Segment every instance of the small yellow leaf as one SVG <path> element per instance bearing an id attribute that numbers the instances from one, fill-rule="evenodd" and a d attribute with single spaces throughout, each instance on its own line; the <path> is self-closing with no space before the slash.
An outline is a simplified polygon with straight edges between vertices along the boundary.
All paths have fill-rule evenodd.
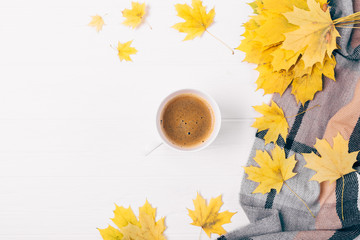
<path id="1" fill-rule="evenodd" d="M 126 19 L 123 23 L 124 25 L 129 26 L 135 29 L 137 27 L 141 24 L 146 13 L 145 7 L 146 9 L 145 3 L 132 2 L 132 9 L 126 9 L 122 11 L 123 17 L 127 18 Z"/>
<path id="2" fill-rule="evenodd" d="M 122 240 L 123 238 L 123 236 L 121 232 L 113 227 L 109 225 L 108 228 L 104 229 L 98 229 L 103 239 L 104 240 Z"/>
<path id="3" fill-rule="evenodd" d="M 297 30 L 285 33 L 286 38 L 281 47 L 286 50 L 290 50 L 297 54 L 304 61 L 305 67 L 313 66 L 314 64 L 318 63 L 322 64 L 325 58 L 326 54 L 331 57 L 333 50 L 337 48 L 336 43 L 336 38 L 340 36 L 331 18 L 329 8 L 323 11 L 319 3 L 314 0 L 307 0 L 309 11 L 294 7 L 293 12 L 282 13 L 291 24 L 298 26 Z M 282 66 L 274 65 L 275 70 L 284 68 Z"/>
<path id="4" fill-rule="evenodd" d="M 270 106 L 266 104 L 259 106 L 254 106 L 255 110 L 263 115 L 263 117 L 256 118 L 256 119 L 252 127 L 256 128 L 261 131 L 269 129 L 264 138 L 266 144 L 272 142 L 276 142 L 280 134 L 285 140 L 288 133 L 288 129 L 289 127 L 287 121 L 281 108 L 273 101 L 272 101 Z"/>
<path id="5" fill-rule="evenodd" d="M 221 195 L 216 198 L 211 198 L 209 205 L 206 204 L 206 200 L 198 193 L 196 199 L 193 201 L 195 209 L 193 210 L 188 209 L 188 213 L 193 221 L 192 225 L 196 226 L 200 226 L 206 233 L 210 238 L 212 234 L 217 234 L 221 235 L 226 233 L 225 229 L 222 226 L 223 224 L 230 223 L 232 216 L 236 213 L 228 212 L 230 211 L 219 212 L 221 207 L 223 203 L 221 199 Z"/>
<path id="6" fill-rule="evenodd" d="M 118 43 L 117 49 L 118 51 L 118 55 L 120 59 L 121 62 L 123 60 L 128 61 L 132 61 L 132 58 L 131 60 L 130 55 L 138 53 L 137 52 L 137 51 L 134 47 L 130 47 L 130 46 L 132 42 L 133 41 L 129 41 L 123 44 L 119 42 Z"/>
<path id="7" fill-rule="evenodd" d="M 316 153 L 304 154 L 303 155 L 307 163 L 305 166 L 306 167 L 317 172 L 310 180 L 318 181 L 320 183 L 324 181 L 328 181 L 333 182 L 345 175 L 352 172 L 357 171 L 353 169 L 353 165 L 357 160 L 357 156 L 359 151 L 349 153 L 348 147 L 349 141 L 345 140 L 340 133 L 333 139 L 333 146 L 330 145 L 325 139 L 321 140 L 317 139 L 316 143 L 314 146 L 320 155 L 319 157 Z"/>
<path id="8" fill-rule="evenodd" d="M 252 166 L 244 167 L 245 171 L 248 175 L 248 179 L 259 183 L 258 187 L 252 193 L 260 193 L 264 194 L 270 192 L 271 189 L 275 189 L 278 193 L 280 192 L 284 182 L 285 181 L 295 176 L 297 173 L 292 172 L 296 164 L 295 155 L 293 155 L 289 158 L 285 159 L 285 151 L 278 146 L 276 144 L 271 153 L 272 157 L 265 151 L 257 150 L 254 159 L 259 165 L 259 167 Z"/>
<path id="9" fill-rule="evenodd" d="M 192 7 L 186 4 L 175 4 L 175 8 L 177 12 L 177 15 L 185 20 L 185 22 L 178 23 L 172 26 L 175 29 L 183 33 L 188 33 L 184 40 L 189 40 L 193 39 L 202 35 L 213 22 L 215 14 L 214 8 L 207 13 L 206 11 L 206 7 L 203 5 L 201 0 L 192 0 Z"/>
<path id="10" fill-rule="evenodd" d="M 104 21 L 102 17 L 98 15 L 94 15 L 96 16 L 92 16 L 92 18 L 89 24 L 88 25 L 88 26 L 95 27 L 97 32 L 101 31 L 104 24 Z"/>

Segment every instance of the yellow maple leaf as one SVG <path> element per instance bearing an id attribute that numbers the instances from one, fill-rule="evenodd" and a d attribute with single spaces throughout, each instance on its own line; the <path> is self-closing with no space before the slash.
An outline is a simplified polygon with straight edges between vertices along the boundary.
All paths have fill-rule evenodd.
<path id="1" fill-rule="evenodd" d="M 311 67 L 305 68 L 304 63 L 301 59 L 295 67 L 297 69 L 292 71 L 296 74 L 293 79 L 292 86 L 292 93 L 295 97 L 298 103 L 299 101 L 303 104 L 309 100 L 312 100 L 318 91 L 322 91 L 323 87 L 323 75 L 335 81 L 334 71 L 334 67 L 336 63 L 335 57 L 333 56 L 330 58 L 326 56 L 323 64 L 317 63 Z"/>
<path id="2" fill-rule="evenodd" d="M 130 207 L 128 208 L 120 207 L 116 205 L 116 209 L 114 211 L 114 218 L 111 219 L 119 229 L 117 229 L 111 226 L 105 229 L 99 229 L 99 231 L 104 240 L 164 240 L 166 239 L 163 233 L 166 229 L 165 222 L 165 218 L 162 218 L 156 222 L 155 219 L 156 213 L 156 209 L 152 207 L 148 201 L 146 200 L 145 204 L 139 208 L 139 221 Z"/>
<path id="3" fill-rule="evenodd" d="M 260 193 L 264 194 L 269 192 L 274 188 L 278 194 L 280 192 L 284 184 L 296 197 L 300 199 L 305 206 L 313 217 L 315 217 L 303 199 L 292 190 L 286 181 L 296 175 L 293 171 L 296 164 L 295 154 L 288 158 L 286 158 L 284 150 L 277 145 L 276 144 L 274 148 L 271 152 L 271 157 L 266 151 L 256 150 L 256 156 L 252 159 L 260 166 L 258 167 L 252 166 L 244 167 L 245 172 L 248 176 L 247 179 L 260 183 L 252 193 Z"/>
<path id="4" fill-rule="evenodd" d="M 210 239 L 211 234 L 215 234 L 222 235 L 226 233 L 225 229 L 221 226 L 231 222 L 231 218 L 235 213 L 227 211 L 219 212 L 221 207 L 223 203 L 221 199 L 222 197 L 221 195 L 215 198 L 211 199 L 208 206 L 205 199 L 197 192 L 197 197 L 193 201 L 195 209 L 193 210 L 188 209 L 188 213 L 193 221 L 191 224 L 195 226 L 200 226 L 205 232 Z"/>
<path id="5" fill-rule="evenodd" d="M 126 19 L 123 23 L 124 25 L 129 26 L 135 29 L 137 27 L 141 24 L 143 20 L 146 13 L 146 8 L 145 3 L 132 2 L 132 9 L 126 9 L 122 11 L 123 17 L 127 18 Z"/>
<path id="6" fill-rule="evenodd" d="M 256 41 L 260 42 L 265 46 L 269 46 L 283 42 L 285 39 L 285 34 L 286 32 L 290 32 L 296 29 L 297 27 L 289 23 L 285 17 L 281 14 L 269 12 L 266 15 L 266 21 L 262 24 L 256 29 L 256 36 L 254 37 L 254 41 Z"/>
<path id="7" fill-rule="evenodd" d="M 304 104 L 307 100 L 312 100 L 314 97 L 315 93 L 322 90 L 323 84 L 322 78 L 322 74 L 317 66 L 314 66 L 312 69 L 311 74 L 307 74 L 301 77 L 296 78 L 293 80 L 292 87 L 292 94 L 294 94 L 297 101 L 297 102 L 300 101 Z"/>
<path id="8" fill-rule="evenodd" d="M 203 5 L 201 0 L 192 0 L 192 7 L 186 4 L 175 4 L 175 8 L 177 12 L 177 15 L 185 20 L 185 22 L 178 23 L 172 26 L 175 29 L 183 33 L 188 33 L 184 40 L 189 40 L 193 39 L 202 35 L 213 22 L 215 14 L 214 8 L 207 13 L 206 11 L 206 7 Z"/>
<path id="9" fill-rule="evenodd" d="M 272 157 L 265 151 L 257 150 L 254 159 L 259 165 L 259 167 L 252 166 L 244 167 L 245 171 L 248 175 L 248 179 L 259 183 L 258 187 L 252 193 L 260 193 L 264 194 L 270 192 L 271 189 L 275 189 L 279 193 L 285 181 L 295 176 L 297 173 L 292 172 L 296 164 L 295 155 L 293 155 L 289 158 L 285 159 L 285 153 L 283 149 L 276 145 L 271 153 Z"/>
<path id="10" fill-rule="evenodd" d="M 264 104 L 260 106 L 254 106 L 255 110 L 264 116 L 256 118 L 254 124 L 251 126 L 261 131 L 268 129 L 268 131 L 264 137 L 265 144 L 272 142 L 276 142 L 280 134 L 285 140 L 288 133 L 288 129 L 289 127 L 287 121 L 281 108 L 273 101 L 271 101 L 271 105 Z"/>
<path id="11" fill-rule="evenodd" d="M 295 7 L 292 12 L 283 13 L 289 23 L 298 26 L 297 30 L 285 33 L 285 39 L 282 45 L 282 48 L 296 53 L 296 58 L 301 55 L 301 59 L 304 61 L 305 67 L 313 66 L 314 64 L 318 63 L 322 64 L 327 53 L 329 58 L 331 57 L 333 50 L 337 48 L 336 43 L 336 38 L 340 36 L 339 32 L 336 30 L 335 25 L 331 18 L 329 8 L 323 11 L 319 3 L 314 0 L 307 0 L 309 11 L 308 11 Z M 282 65 L 273 65 L 276 70 L 284 68 Z"/>
<path id="12" fill-rule="evenodd" d="M 125 227 L 121 229 L 122 234 L 124 235 L 124 239 L 145 240 L 164 240 L 166 239 L 163 233 L 166 228 L 165 225 L 165 218 L 162 218 L 156 222 L 155 221 L 156 209 L 154 208 L 147 201 L 143 206 L 139 208 L 139 224 L 129 224 Z"/>
<path id="13" fill-rule="evenodd" d="M 332 147 L 325 139 L 321 140 L 317 139 L 314 146 L 320 155 L 320 156 L 314 153 L 304 154 L 303 155 L 307 163 L 305 167 L 316 171 L 316 173 L 310 180 L 318 181 L 320 183 L 326 181 L 333 182 L 342 177 L 342 189 L 341 206 L 342 218 L 344 221 L 343 200 L 345 179 L 344 181 L 344 175 L 357 171 L 352 167 L 357 160 L 358 151 L 353 152 L 349 153 L 348 144 L 349 146 L 349 141 L 344 139 L 340 132 L 333 140 Z"/>
<path id="14" fill-rule="evenodd" d="M 310 180 L 318 181 L 319 183 L 324 181 L 328 181 L 333 182 L 347 174 L 356 171 L 353 167 L 353 165 L 356 161 L 358 151 L 349 153 L 348 150 L 348 145 L 349 141 L 345 140 L 340 133 L 333 139 L 333 146 L 330 145 L 325 139 L 321 140 L 317 139 L 316 143 L 314 146 L 320 155 L 320 156 L 314 153 L 304 154 L 303 155 L 307 163 L 305 166 L 306 167 L 317 172 Z"/>
<path id="15" fill-rule="evenodd" d="M 102 17 L 98 15 L 94 15 L 96 16 L 92 16 L 92 18 L 89 24 L 88 25 L 88 26 L 95 27 L 97 32 L 101 31 L 104 24 L 104 21 Z"/>
<path id="16" fill-rule="evenodd" d="M 273 66 L 269 63 L 261 65 L 260 65 L 255 69 L 259 72 L 259 76 L 256 82 L 258 88 L 256 89 L 263 89 L 265 94 L 279 93 L 281 96 L 291 83 L 293 79 L 294 75 L 294 71 L 289 71 L 283 70 L 277 71 L 273 71 Z"/>
<path id="17" fill-rule="evenodd" d="M 130 46 L 132 42 L 133 41 L 129 41 L 125 43 L 122 43 L 118 42 L 117 51 L 118 51 L 118 55 L 120 59 L 121 62 L 123 60 L 128 61 L 132 61 L 132 58 L 131 60 L 130 55 L 138 53 L 137 52 L 137 50 L 133 47 Z"/>

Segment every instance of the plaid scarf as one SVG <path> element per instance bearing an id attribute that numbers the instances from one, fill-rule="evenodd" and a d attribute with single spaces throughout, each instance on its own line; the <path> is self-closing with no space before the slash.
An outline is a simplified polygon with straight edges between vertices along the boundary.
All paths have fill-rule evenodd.
<path id="1" fill-rule="evenodd" d="M 317 139 L 326 139 L 330 144 L 339 131 L 344 138 L 349 140 L 349 152 L 360 151 L 360 29 L 343 28 L 338 30 L 342 36 L 337 42 L 340 47 L 335 53 L 337 64 L 335 70 L 336 82 L 323 77 L 323 91 L 316 94 L 314 100 L 307 102 L 303 105 L 297 104 L 289 88 L 281 97 L 276 93 L 272 99 L 283 109 L 286 116 L 298 115 L 294 118 L 287 119 L 290 127 L 288 136 L 285 140 L 280 136 L 275 144 L 285 149 L 286 157 L 295 155 L 297 162 L 294 172 L 300 173 L 287 181 L 292 187 L 304 200 L 316 216 L 315 220 L 303 205 L 289 189 L 284 188 L 278 193 L 273 189 L 269 194 L 251 194 L 258 184 L 243 177 L 240 195 L 240 204 L 249 218 L 250 224 L 220 237 L 221 240 L 229 240 L 252 239 L 256 240 L 287 239 L 360 239 L 360 153 L 354 166 L 357 171 L 344 176 L 345 181 L 344 190 L 344 220 L 342 220 L 341 208 L 342 178 L 331 184 L 325 182 L 320 184 L 315 181 L 308 181 L 316 172 L 304 167 L 306 163 L 302 155 L 304 153 L 317 152 L 313 147 Z M 360 10 L 360 0 L 334 0 L 330 2 L 332 19 L 349 15 Z M 256 150 L 265 150 L 269 152 L 274 147 L 273 143 L 265 145 L 264 140 L 265 131 L 257 131 L 255 142 L 248 161 L 247 166 L 258 164 L 252 159 L 256 154 Z M 307 112 L 303 112 L 316 105 L 321 105 Z"/>

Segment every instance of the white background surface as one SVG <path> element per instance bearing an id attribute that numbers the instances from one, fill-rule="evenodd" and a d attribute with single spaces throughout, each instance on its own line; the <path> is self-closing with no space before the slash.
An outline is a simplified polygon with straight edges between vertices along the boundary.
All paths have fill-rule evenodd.
<path id="1" fill-rule="evenodd" d="M 40 0 L 13 0 L 0 2 L 0 222 L 0 239 L 13 240 L 27 239 L 40 240 L 101 239 L 97 227 L 106 228 L 113 216 L 114 203 L 125 206 L 131 205 L 135 212 L 147 199 L 157 210 L 157 217 L 166 216 L 166 235 L 170 240 L 183 239 L 197 239 L 200 231 L 199 227 L 192 226 L 186 208 L 193 209 L 192 201 L 198 191 L 207 199 L 223 194 L 224 210 L 237 211 L 232 223 L 223 226 L 229 231 L 249 222 L 237 202 L 243 171 L 241 167 L 246 163 L 254 138 L 255 130 L 250 127 L 256 114 L 251 107 L 266 101 L 261 91 L 255 92 L 256 72 L 251 65 L 242 62 L 244 55 L 237 50 L 235 55 L 207 34 L 198 40 L 182 42 L 185 35 L 169 27 L 183 19 L 177 18 L 174 4 L 191 1 L 162 1 L 158 0 L 146 1 L 149 6 L 148 22 L 153 26 L 151 31 L 145 24 L 135 31 L 120 24 L 124 20 L 120 12 L 125 8 L 130 8 L 131 0 L 64 0 L 60 1 Z M 218 103 L 224 118 L 237 118 L 224 121 L 218 137 L 214 143 L 205 150 L 195 153 L 179 153 L 162 146 L 145 158 L 145 154 L 158 142 L 154 120 L 158 104 L 169 93 L 180 88 L 195 88 L 210 93 Z M 216 9 L 215 23 L 208 29 L 235 49 L 239 44 L 243 30 L 242 26 L 252 9 L 242 0 L 205 0 L 203 4 Z M 115 51 L 108 45 L 132 40 L 139 53 L 132 55 L 133 62 L 120 62 Z M 105 15 L 106 24 L 99 34 L 87 25 L 95 14 Z"/>

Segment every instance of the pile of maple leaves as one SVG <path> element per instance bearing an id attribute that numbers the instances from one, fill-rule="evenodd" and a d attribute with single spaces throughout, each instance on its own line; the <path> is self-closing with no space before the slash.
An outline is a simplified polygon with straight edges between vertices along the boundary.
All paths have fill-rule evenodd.
<path id="1" fill-rule="evenodd" d="M 254 11 L 248 22 L 244 24 L 245 29 L 244 38 L 237 49 L 246 52 L 245 61 L 256 64 L 259 76 L 256 82 L 258 89 L 263 89 L 265 94 L 277 93 L 281 95 L 290 87 L 296 101 L 302 104 L 313 99 L 316 93 L 322 90 L 324 76 L 335 81 L 334 69 L 336 62 L 333 52 L 337 47 L 335 38 L 340 37 L 337 27 L 348 27 L 360 22 L 360 12 L 338 19 L 332 20 L 326 0 L 256 0 L 250 4 Z M 305 167 L 314 170 L 316 174 L 310 179 L 320 182 L 329 181 L 330 183 L 342 178 L 343 182 L 342 201 L 341 205 L 343 210 L 344 175 L 355 171 L 352 166 L 356 161 L 357 152 L 348 153 L 348 142 L 339 133 L 330 145 L 326 140 L 317 139 L 314 147 L 318 153 L 303 154 L 307 163 Z M 286 158 L 285 151 L 276 145 L 270 153 L 258 150 L 254 159 L 258 166 L 252 166 L 244 167 L 248 179 L 260 183 L 252 193 L 267 193 L 274 188 L 278 194 L 284 185 L 297 197 L 301 200 L 312 216 L 315 217 L 303 199 L 290 188 L 286 181 L 298 175 L 293 170 L 296 164 L 295 155 Z M 118 228 L 110 226 L 105 229 L 98 229 L 104 240 L 125 239 L 161 240 L 166 239 L 163 233 L 165 229 L 165 218 L 155 221 L 156 210 L 147 202 L 140 208 L 138 219 L 130 208 L 116 207 L 112 221 Z M 172 25 L 174 29 L 187 34 L 184 40 L 192 40 L 206 32 L 218 40 L 234 53 L 233 49 L 207 30 L 214 21 L 215 13 L 214 8 L 207 12 L 201 0 L 192 0 L 191 6 L 187 4 L 176 4 L 175 8 L 179 16 L 186 21 Z M 193 221 L 193 225 L 201 227 L 210 237 L 213 232 L 220 235 L 226 233 L 222 225 L 230 222 L 231 217 L 235 214 L 227 211 L 219 213 L 222 203 L 221 196 L 210 200 L 209 204 L 198 194 L 194 202 L 195 210 L 187 210 Z M 253 108 L 264 116 L 255 119 L 253 126 L 260 131 L 267 130 L 264 140 L 266 144 L 275 143 L 281 135 L 285 140 L 289 129 L 287 119 L 296 116 L 284 116 L 284 112 L 273 100 L 270 105 L 264 104 Z M 132 9 L 125 9 L 122 13 L 125 18 L 124 24 L 135 29 L 145 22 L 146 8 L 145 3 L 132 2 Z M 122 43 L 118 42 L 117 50 L 120 60 L 131 61 L 130 55 L 137 53 L 136 49 L 131 47 L 132 41 Z M 102 30 L 104 19 L 96 14 L 88 25 L 96 28 L 98 32 Z"/>
<path id="2" fill-rule="evenodd" d="M 127 208 L 116 206 L 114 213 L 114 218 L 111 219 L 118 229 L 113 227 L 110 225 L 105 229 L 99 229 L 100 233 L 104 240 L 165 240 L 166 238 L 163 233 L 166 229 L 164 217 L 159 220 L 155 221 L 156 210 L 146 201 L 144 205 L 139 208 L 139 217 L 137 218 L 131 208 L 132 207 Z M 201 227 L 201 228 L 208 236 L 210 238 L 212 233 L 221 235 L 226 233 L 225 229 L 222 226 L 223 224 L 230 223 L 230 220 L 235 213 L 229 212 L 230 211 L 219 212 L 222 205 L 221 195 L 216 198 L 212 198 L 208 205 L 205 200 L 198 192 L 196 199 L 193 201 L 195 209 L 193 210 L 188 209 L 188 213 L 193 221 L 192 225 Z"/>
<path id="3" fill-rule="evenodd" d="M 326 1 L 307 0 L 281 0 L 277 1 L 271 0 L 258 0 L 251 4 L 255 13 L 248 22 L 244 24 L 245 30 L 244 36 L 245 38 L 237 49 L 247 52 L 244 60 L 258 65 L 259 76 L 257 82 L 258 88 L 264 89 L 265 94 L 278 93 L 282 95 L 287 88 L 292 84 L 292 92 L 295 96 L 297 101 L 303 103 L 314 98 L 315 93 L 322 90 L 322 75 L 334 80 L 334 69 L 336 62 L 332 54 L 336 46 L 336 38 L 340 36 L 331 17 Z"/>

